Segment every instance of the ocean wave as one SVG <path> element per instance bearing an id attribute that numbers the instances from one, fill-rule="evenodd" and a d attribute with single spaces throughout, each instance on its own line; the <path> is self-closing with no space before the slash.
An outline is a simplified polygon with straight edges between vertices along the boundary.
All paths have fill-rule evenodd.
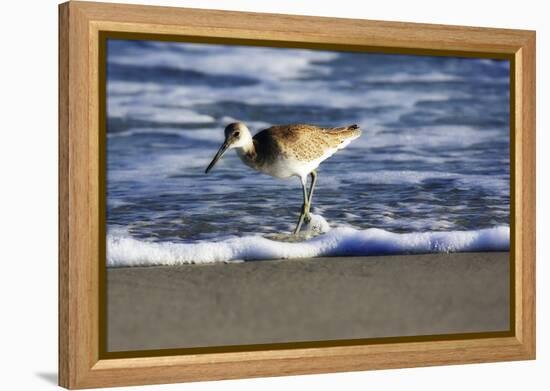
<path id="1" fill-rule="evenodd" d="M 456 74 L 432 71 L 433 72 L 419 73 L 412 73 L 402 72 L 386 75 L 368 76 L 363 78 L 363 81 L 370 83 L 398 84 L 409 83 L 431 83 L 454 82 L 469 82 L 473 79 L 480 83 L 484 82 L 486 83 L 497 84 L 508 83 L 509 79 L 506 77 L 488 77 L 484 75 L 468 75 L 468 78 Z"/>
<path id="2" fill-rule="evenodd" d="M 311 72 L 325 74 L 330 70 L 321 64 L 338 57 L 336 52 L 310 50 L 306 49 L 276 49 L 272 48 L 219 45 L 205 45 L 190 43 L 157 42 L 155 50 L 144 48 L 134 48 L 128 53 L 112 50 L 108 58 L 109 64 L 134 65 L 138 56 L 140 66 L 156 67 L 163 66 L 171 66 L 186 70 L 194 70 L 215 75 L 242 74 L 253 76 L 257 75 L 264 79 L 275 80 L 308 76 Z M 254 61 L 243 61 L 244 58 L 250 58 Z"/>
<path id="3" fill-rule="evenodd" d="M 141 87 L 138 83 L 131 81 L 117 81 L 109 80 L 107 84 L 109 110 L 114 110 L 111 115 L 119 115 L 118 110 L 125 114 L 131 109 L 136 111 L 140 105 L 143 111 L 152 106 L 161 107 L 168 102 L 174 102 L 191 110 L 194 105 L 219 103 L 221 98 L 235 102 L 244 102 L 248 105 L 303 105 L 345 109 L 361 107 L 382 107 L 393 106 L 389 113 L 394 113 L 397 108 L 412 110 L 419 101 L 443 101 L 464 98 L 464 94 L 459 91 L 416 91 L 414 94 L 405 90 L 384 90 L 370 89 L 351 91 L 335 88 L 329 82 L 321 80 L 309 80 L 307 84 L 300 80 L 288 79 L 281 79 L 274 82 L 268 79 L 262 79 L 260 83 L 248 86 L 238 86 L 231 88 L 230 94 L 215 85 L 200 85 L 192 86 L 180 84 L 165 88 L 159 83 L 145 83 Z M 396 120 L 395 115 L 390 118 Z"/>
<path id="4" fill-rule="evenodd" d="M 108 109 L 109 117 L 130 118 L 137 120 L 148 121 L 158 123 L 179 123 L 183 124 L 192 123 L 209 123 L 214 122 L 214 118 L 208 115 L 198 113 L 190 109 L 179 107 L 166 107 L 147 105 L 129 104 L 123 105 L 110 105 Z"/>
<path id="5" fill-rule="evenodd" d="M 464 231 L 404 233 L 400 234 L 374 228 L 363 230 L 358 230 L 348 227 L 336 228 L 323 235 L 301 242 L 279 242 L 259 236 L 250 236 L 207 242 L 185 243 L 163 242 L 152 242 L 136 239 L 122 233 L 109 233 L 107 240 L 107 267 L 176 265 L 194 263 L 206 263 L 277 259 L 302 258 L 330 256 L 358 256 L 402 254 L 489 251 L 507 251 L 509 247 L 509 226 L 500 226 L 480 230 Z"/>
<path id="6" fill-rule="evenodd" d="M 448 74 L 441 72 L 430 72 L 417 74 L 411 73 L 398 72 L 394 74 L 381 76 L 369 76 L 364 78 L 363 80 L 370 83 L 403 83 L 426 82 L 438 82 L 461 81 L 462 79 L 461 77 L 454 75 Z"/>

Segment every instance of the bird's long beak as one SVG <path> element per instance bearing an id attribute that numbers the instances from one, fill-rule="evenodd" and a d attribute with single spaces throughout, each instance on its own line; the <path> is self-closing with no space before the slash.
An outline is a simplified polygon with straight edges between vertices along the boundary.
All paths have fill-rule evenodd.
<path id="1" fill-rule="evenodd" d="M 229 144 L 226 140 L 222 145 L 211 162 L 208 166 L 205 171 L 205 173 L 208 173 L 214 166 L 217 162 L 224 154 L 227 150 L 229 146 Z"/>

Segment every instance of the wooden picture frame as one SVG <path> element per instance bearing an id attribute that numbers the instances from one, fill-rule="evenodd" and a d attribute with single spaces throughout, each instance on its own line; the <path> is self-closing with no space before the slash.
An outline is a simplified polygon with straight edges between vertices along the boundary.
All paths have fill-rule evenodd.
<path id="1" fill-rule="evenodd" d="M 300 374 L 535 359 L 535 32 L 531 31 L 266 14 L 70 1 L 59 6 L 59 385 L 70 389 Z M 100 305 L 105 295 L 99 287 L 104 276 L 99 266 L 105 250 L 100 215 L 104 209 L 100 194 L 105 191 L 101 176 L 106 167 L 99 151 L 104 147 L 100 131 L 105 109 L 99 97 L 101 92 L 100 36 L 105 32 L 155 35 L 162 37 L 191 37 L 196 41 L 248 41 L 270 46 L 317 47 L 395 53 L 505 58 L 511 61 L 511 149 L 512 178 L 511 187 L 511 274 L 512 328 L 509 332 L 493 335 L 389 339 L 375 343 L 310 345 L 234 351 L 190 352 L 181 355 L 138 357 L 106 357 L 100 346 L 102 329 Z"/>

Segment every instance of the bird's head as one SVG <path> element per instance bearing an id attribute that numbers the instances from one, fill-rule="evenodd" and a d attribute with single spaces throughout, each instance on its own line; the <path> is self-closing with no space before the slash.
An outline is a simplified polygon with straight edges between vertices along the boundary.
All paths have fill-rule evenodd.
<path id="1" fill-rule="evenodd" d="M 235 122 L 227 125 L 224 131 L 225 136 L 225 140 L 224 142 L 205 171 L 207 174 L 221 158 L 227 150 L 235 148 L 242 148 L 247 146 L 252 142 L 252 138 L 250 132 L 245 124 L 241 122 Z"/>

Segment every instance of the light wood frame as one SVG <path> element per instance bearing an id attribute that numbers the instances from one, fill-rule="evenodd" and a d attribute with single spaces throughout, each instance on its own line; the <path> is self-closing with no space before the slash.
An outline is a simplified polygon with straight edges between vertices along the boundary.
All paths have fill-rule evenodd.
<path id="1" fill-rule="evenodd" d="M 80 2 L 70 2 L 59 5 L 59 384 L 68 388 L 83 388 L 315 373 L 531 359 L 535 357 L 535 32 L 531 31 L 388 22 L 144 6 Z M 100 356 L 99 333 L 100 272 L 98 260 L 101 253 L 100 200 L 102 163 L 99 158 L 101 145 L 98 52 L 98 36 L 102 31 L 162 34 L 172 36 L 188 36 L 211 39 L 258 40 L 275 44 L 344 47 L 381 52 L 507 58 L 511 60 L 511 99 L 514 103 L 511 115 L 511 222 L 511 235 L 513 328 L 508 336 L 485 338 L 379 343 L 375 344 L 209 353 L 166 356 L 104 359 Z"/>

